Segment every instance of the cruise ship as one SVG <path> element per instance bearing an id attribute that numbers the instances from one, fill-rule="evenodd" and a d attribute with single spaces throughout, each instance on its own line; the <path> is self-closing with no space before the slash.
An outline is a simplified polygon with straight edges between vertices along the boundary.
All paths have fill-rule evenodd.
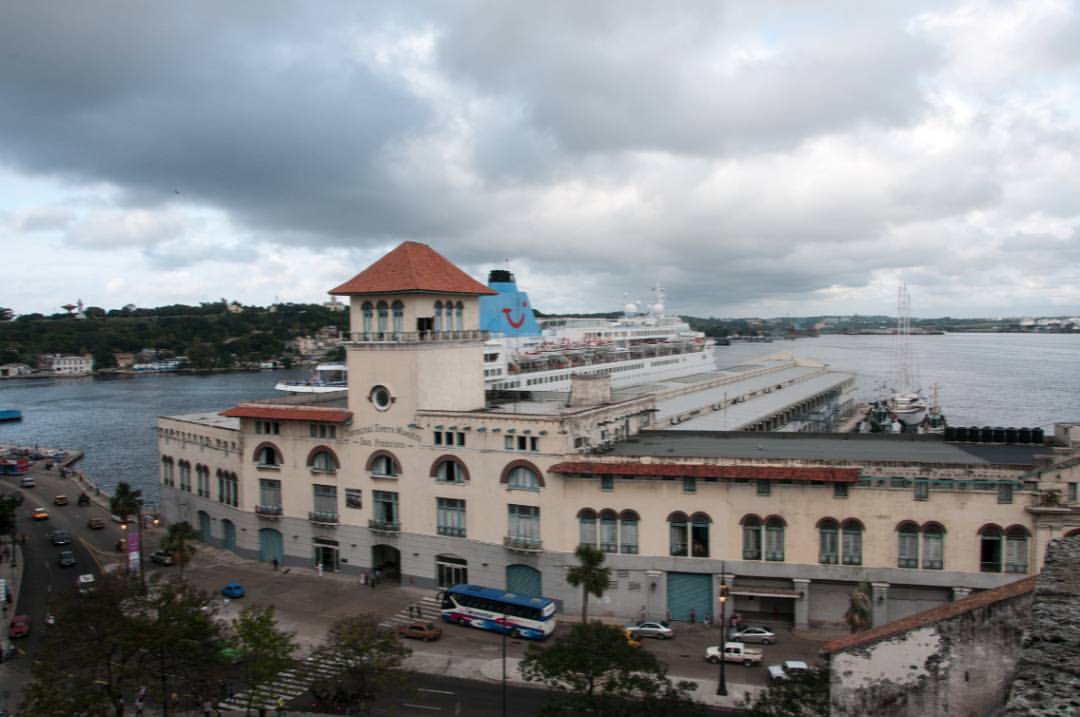
<path id="1" fill-rule="evenodd" d="M 485 342 L 484 373 L 486 390 L 508 392 L 569 391 L 572 375 L 610 376 L 613 389 L 714 370 L 715 342 L 694 330 L 681 317 L 666 315 L 664 288 L 654 288 L 653 302 L 645 307 L 629 302 L 623 308 L 623 315 L 616 319 L 556 317 L 536 321 L 527 292 L 519 290 L 513 273 L 502 268 L 490 271 L 487 285 L 497 293 L 480 297 L 480 328 L 491 337 Z M 304 382 L 279 382 L 274 388 L 292 393 L 324 393 L 347 390 L 346 365 L 339 363 L 319 364 L 311 380 Z M 448 306 L 436 313 L 436 332 L 456 321 L 455 307 Z"/>

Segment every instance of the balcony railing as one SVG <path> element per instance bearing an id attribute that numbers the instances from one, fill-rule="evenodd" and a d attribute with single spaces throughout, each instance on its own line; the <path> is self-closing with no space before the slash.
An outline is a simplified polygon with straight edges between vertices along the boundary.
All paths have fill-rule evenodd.
<path id="1" fill-rule="evenodd" d="M 283 513 L 283 509 L 281 505 L 255 505 L 255 511 L 256 515 L 263 518 L 272 519 L 280 519 Z"/>
<path id="2" fill-rule="evenodd" d="M 618 545 L 615 543 L 606 543 L 602 542 L 599 547 L 600 551 L 606 553 L 614 553 L 618 552 Z"/>
<path id="3" fill-rule="evenodd" d="M 1007 562 L 1005 568 L 1005 572 L 1010 573 L 1024 574 L 1028 572 L 1028 563 L 1019 563 Z"/>
<path id="4" fill-rule="evenodd" d="M 857 555 L 853 556 L 845 555 L 842 561 L 844 565 L 862 565 L 862 560 L 861 555 Z"/>
<path id="5" fill-rule="evenodd" d="M 918 560 L 915 558 L 902 558 L 904 557 L 898 559 L 898 567 L 903 568 L 918 568 Z"/>
<path id="6" fill-rule="evenodd" d="M 309 514 L 309 521 L 316 524 L 323 525 L 337 525 L 339 521 L 339 516 L 337 512 L 317 511 L 311 511 Z"/>
<path id="7" fill-rule="evenodd" d="M 538 538 L 519 536 L 504 536 L 504 547 L 513 550 L 523 552 L 543 552 L 542 540 Z"/>
<path id="8" fill-rule="evenodd" d="M 637 544 L 622 544 L 620 552 L 626 554 L 636 554 L 640 551 Z"/>
<path id="9" fill-rule="evenodd" d="M 440 535 L 452 537 L 465 537 L 466 531 L 464 527 L 451 526 L 443 525 L 439 525 L 436 532 Z"/>
<path id="10" fill-rule="evenodd" d="M 819 564 L 831 565 L 839 563 L 838 556 L 835 554 L 825 554 L 820 556 L 819 557 Z"/>
<path id="11" fill-rule="evenodd" d="M 392 343 L 396 344 L 405 343 L 453 342 L 467 340 L 485 340 L 489 338 L 489 332 L 477 330 L 449 331 L 383 331 L 353 332 L 349 334 L 349 340 L 354 343 Z"/>
<path id="12" fill-rule="evenodd" d="M 943 570 L 943 560 L 923 560 L 923 569 Z"/>
<path id="13" fill-rule="evenodd" d="M 980 572 L 989 572 L 1000 573 L 1002 569 L 1002 565 L 1001 562 L 984 562 L 986 561 L 980 563 Z"/>
<path id="14" fill-rule="evenodd" d="M 376 532 L 392 534 L 400 533 L 401 528 L 399 522 L 386 520 L 370 519 L 369 522 L 369 529 Z"/>

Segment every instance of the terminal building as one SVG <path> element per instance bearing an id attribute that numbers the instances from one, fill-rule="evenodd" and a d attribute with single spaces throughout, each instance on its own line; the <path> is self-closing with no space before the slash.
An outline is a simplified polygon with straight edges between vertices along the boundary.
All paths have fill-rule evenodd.
<path id="1" fill-rule="evenodd" d="M 349 298 L 352 333 L 347 338 L 348 392 L 246 402 L 215 413 L 160 418 L 161 510 L 168 522 L 187 521 L 208 541 L 248 558 L 338 571 L 431 588 L 465 582 L 557 598 L 567 612 L 580 609 L 581 593 L 564 579 L 580 543 L 603 549 L 613 577 L 604 597 L 589 606 L 594 615 L 714 620 L 721 580 L 732 589 L 728 608 L 746 616 L 786 620 L 797 627 L 841 624 L 854 586 L 869 583 L 875 626 L 1037 573 L 1050 539 L 1080 531 L 1079 470 L 1080 426 L 1064 424 L 1042 445 L 948 443 L 941 436 L 807 433 L 814 413 L 843 410 L 853 377 L 781 355 L 747 366 L 645 385 L 613 388 L 608 375 L 575 375 L 570 391 L 505 395 L 484 389 L 484 332 L 479 329 L 478 302 L 492 292 L 426 245 L 408 242 L 330 293 Z M 381 302 L 394 306 L 393 325 L 373 327 L 363 307 Z M 436 304 L 461 307 L 453 329 L 433 321 Z"/>

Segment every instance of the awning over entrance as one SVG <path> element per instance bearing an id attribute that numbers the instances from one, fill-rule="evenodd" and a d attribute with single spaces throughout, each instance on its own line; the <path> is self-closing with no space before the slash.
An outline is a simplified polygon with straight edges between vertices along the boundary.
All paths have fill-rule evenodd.
<path id="1" fill-rule="evenodd" d="M 786 598 L 797 599 L 801 596 L 798 591 L 790 589 L 774 588 L 752 587 L 741 588 L 735 587 L 730 590 L 730 594 L 734 596 L 774 598 Z"/>

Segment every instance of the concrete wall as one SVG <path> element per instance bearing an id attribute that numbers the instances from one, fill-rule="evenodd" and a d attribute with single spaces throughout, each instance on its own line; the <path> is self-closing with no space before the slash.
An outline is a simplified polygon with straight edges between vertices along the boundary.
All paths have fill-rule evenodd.
<path id="1" fill-rule="evenodd" d="M 1028 593 L 982 607 L 936 623 L 919 626 L 895 636 L 833 654 L 830 658 L 832 717 L 973 717 L 991 714 L 1004 703 L 1018 658 L 1018 649 L 1032 602 L 1032 593 Z"/>

